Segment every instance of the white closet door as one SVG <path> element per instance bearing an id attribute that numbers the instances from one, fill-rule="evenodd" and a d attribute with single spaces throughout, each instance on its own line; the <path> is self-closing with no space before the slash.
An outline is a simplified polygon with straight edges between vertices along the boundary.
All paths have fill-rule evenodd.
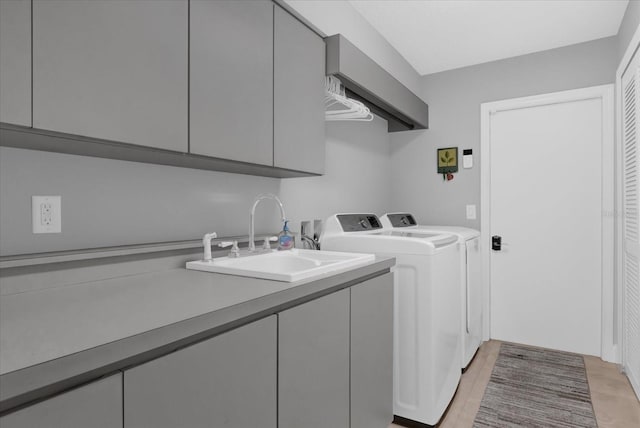
<path id="1" fill-rule="evenodd" d="M 640 161 L 638 138 L 639 127 L 640 99 L 640 55 L 636 54 L 622 77 L 622 116 L 623 122 L 622 159 L 623 229 L 623 235 L 624 249 L 623 254 L 624 322 L 624 346 L 623 363 L 628 376 L 636 392 L 640 397 L 640 277 L 639 273 L 640 247 L 639 221 Z"/>

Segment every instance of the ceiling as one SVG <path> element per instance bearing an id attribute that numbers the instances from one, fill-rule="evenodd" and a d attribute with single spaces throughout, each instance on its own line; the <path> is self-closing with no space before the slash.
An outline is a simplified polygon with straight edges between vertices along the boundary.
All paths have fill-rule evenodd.
<path id="1" fill-rule="evenodd" d="M 422 75 L 458 68 L 565 46 L 616 35 L 629 0 L 348 0 L 352 6 Z"/>

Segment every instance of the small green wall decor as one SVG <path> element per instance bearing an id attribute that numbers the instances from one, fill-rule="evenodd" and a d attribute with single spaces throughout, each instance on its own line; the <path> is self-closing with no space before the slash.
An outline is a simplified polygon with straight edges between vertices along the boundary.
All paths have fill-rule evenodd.
<path id="1" fill-rule="evenodd" d="M 443 179 L 449 180 L 453 179 L 452 173 L 458 172 L 458 147 L 451 147 L 449 148 L 443 148 L 437 149 L 437 170 L 438 174 L 443 174 Z"/>

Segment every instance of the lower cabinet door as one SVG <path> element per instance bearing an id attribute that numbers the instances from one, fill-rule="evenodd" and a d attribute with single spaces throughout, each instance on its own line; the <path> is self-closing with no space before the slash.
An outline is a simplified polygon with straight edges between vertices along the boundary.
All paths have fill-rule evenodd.
<path id="1" fill-rule="evenodd" d="M 5 428 L 72 428 L 76 427 L 89 428 L 123 428 L 122 418 L 123 414 L 122 403 L 122 374 L 117 374 L 69 391 L 2 417 L 0 421 L 0 427 Z"/>
<path id="2" fill-rule="evenodd" d="M 279 313 L 279 399 L 278 428 L 349 428 L 349 306 L 350 294 L 349 289 L 345 289 Z"/>
<path id="3" fill-rule="evenodd" d="M 351 428 L 387 428 L 393 419 L 393 308 L 394 304 L 393 285 L 393 274 L 389 273 L 366 281 L 351 288 Z"/>
<path id="4" fill-rule="evenodd" d="M 124 372 L 125 395 L 124 400 L 125 427 L 163 428 L 196 427 L 277 428 L 277 324 L 275 315 L 266 318 L 225 333 Z"/>

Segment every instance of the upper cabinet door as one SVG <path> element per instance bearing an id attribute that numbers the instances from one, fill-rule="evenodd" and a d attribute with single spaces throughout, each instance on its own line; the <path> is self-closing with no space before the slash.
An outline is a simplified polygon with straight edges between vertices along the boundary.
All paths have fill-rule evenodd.
<path id="1" fill-rule="evenodd" d="M 190 13 L 190 153 L 273 166 L 273 4 L 269 1 L 219 1 L 191 0 Z"/>
<path id="2" fill-rule="evenodd" d="M 4 122 L 31 127 L 31 0 L 2 0 L 0 6 L 0 122 Z"/>
<path id="3" fill-rule="evenodd" d="M 274 52 L 274 166 L 289 169 L 318 173 L 324 173 L 325 146 L 324 95 L 325 58 L 325 45 L 323 39 L 279 7 L 275 7 Z"/>
<path id="4" fill-rule="evenodd" d="M 134 0 L 120 1 L 61 0 L 33 0 L 33 127 L 178 151 L 187 151 L 188 69 L 188 0 L 158 1 Z"/>

